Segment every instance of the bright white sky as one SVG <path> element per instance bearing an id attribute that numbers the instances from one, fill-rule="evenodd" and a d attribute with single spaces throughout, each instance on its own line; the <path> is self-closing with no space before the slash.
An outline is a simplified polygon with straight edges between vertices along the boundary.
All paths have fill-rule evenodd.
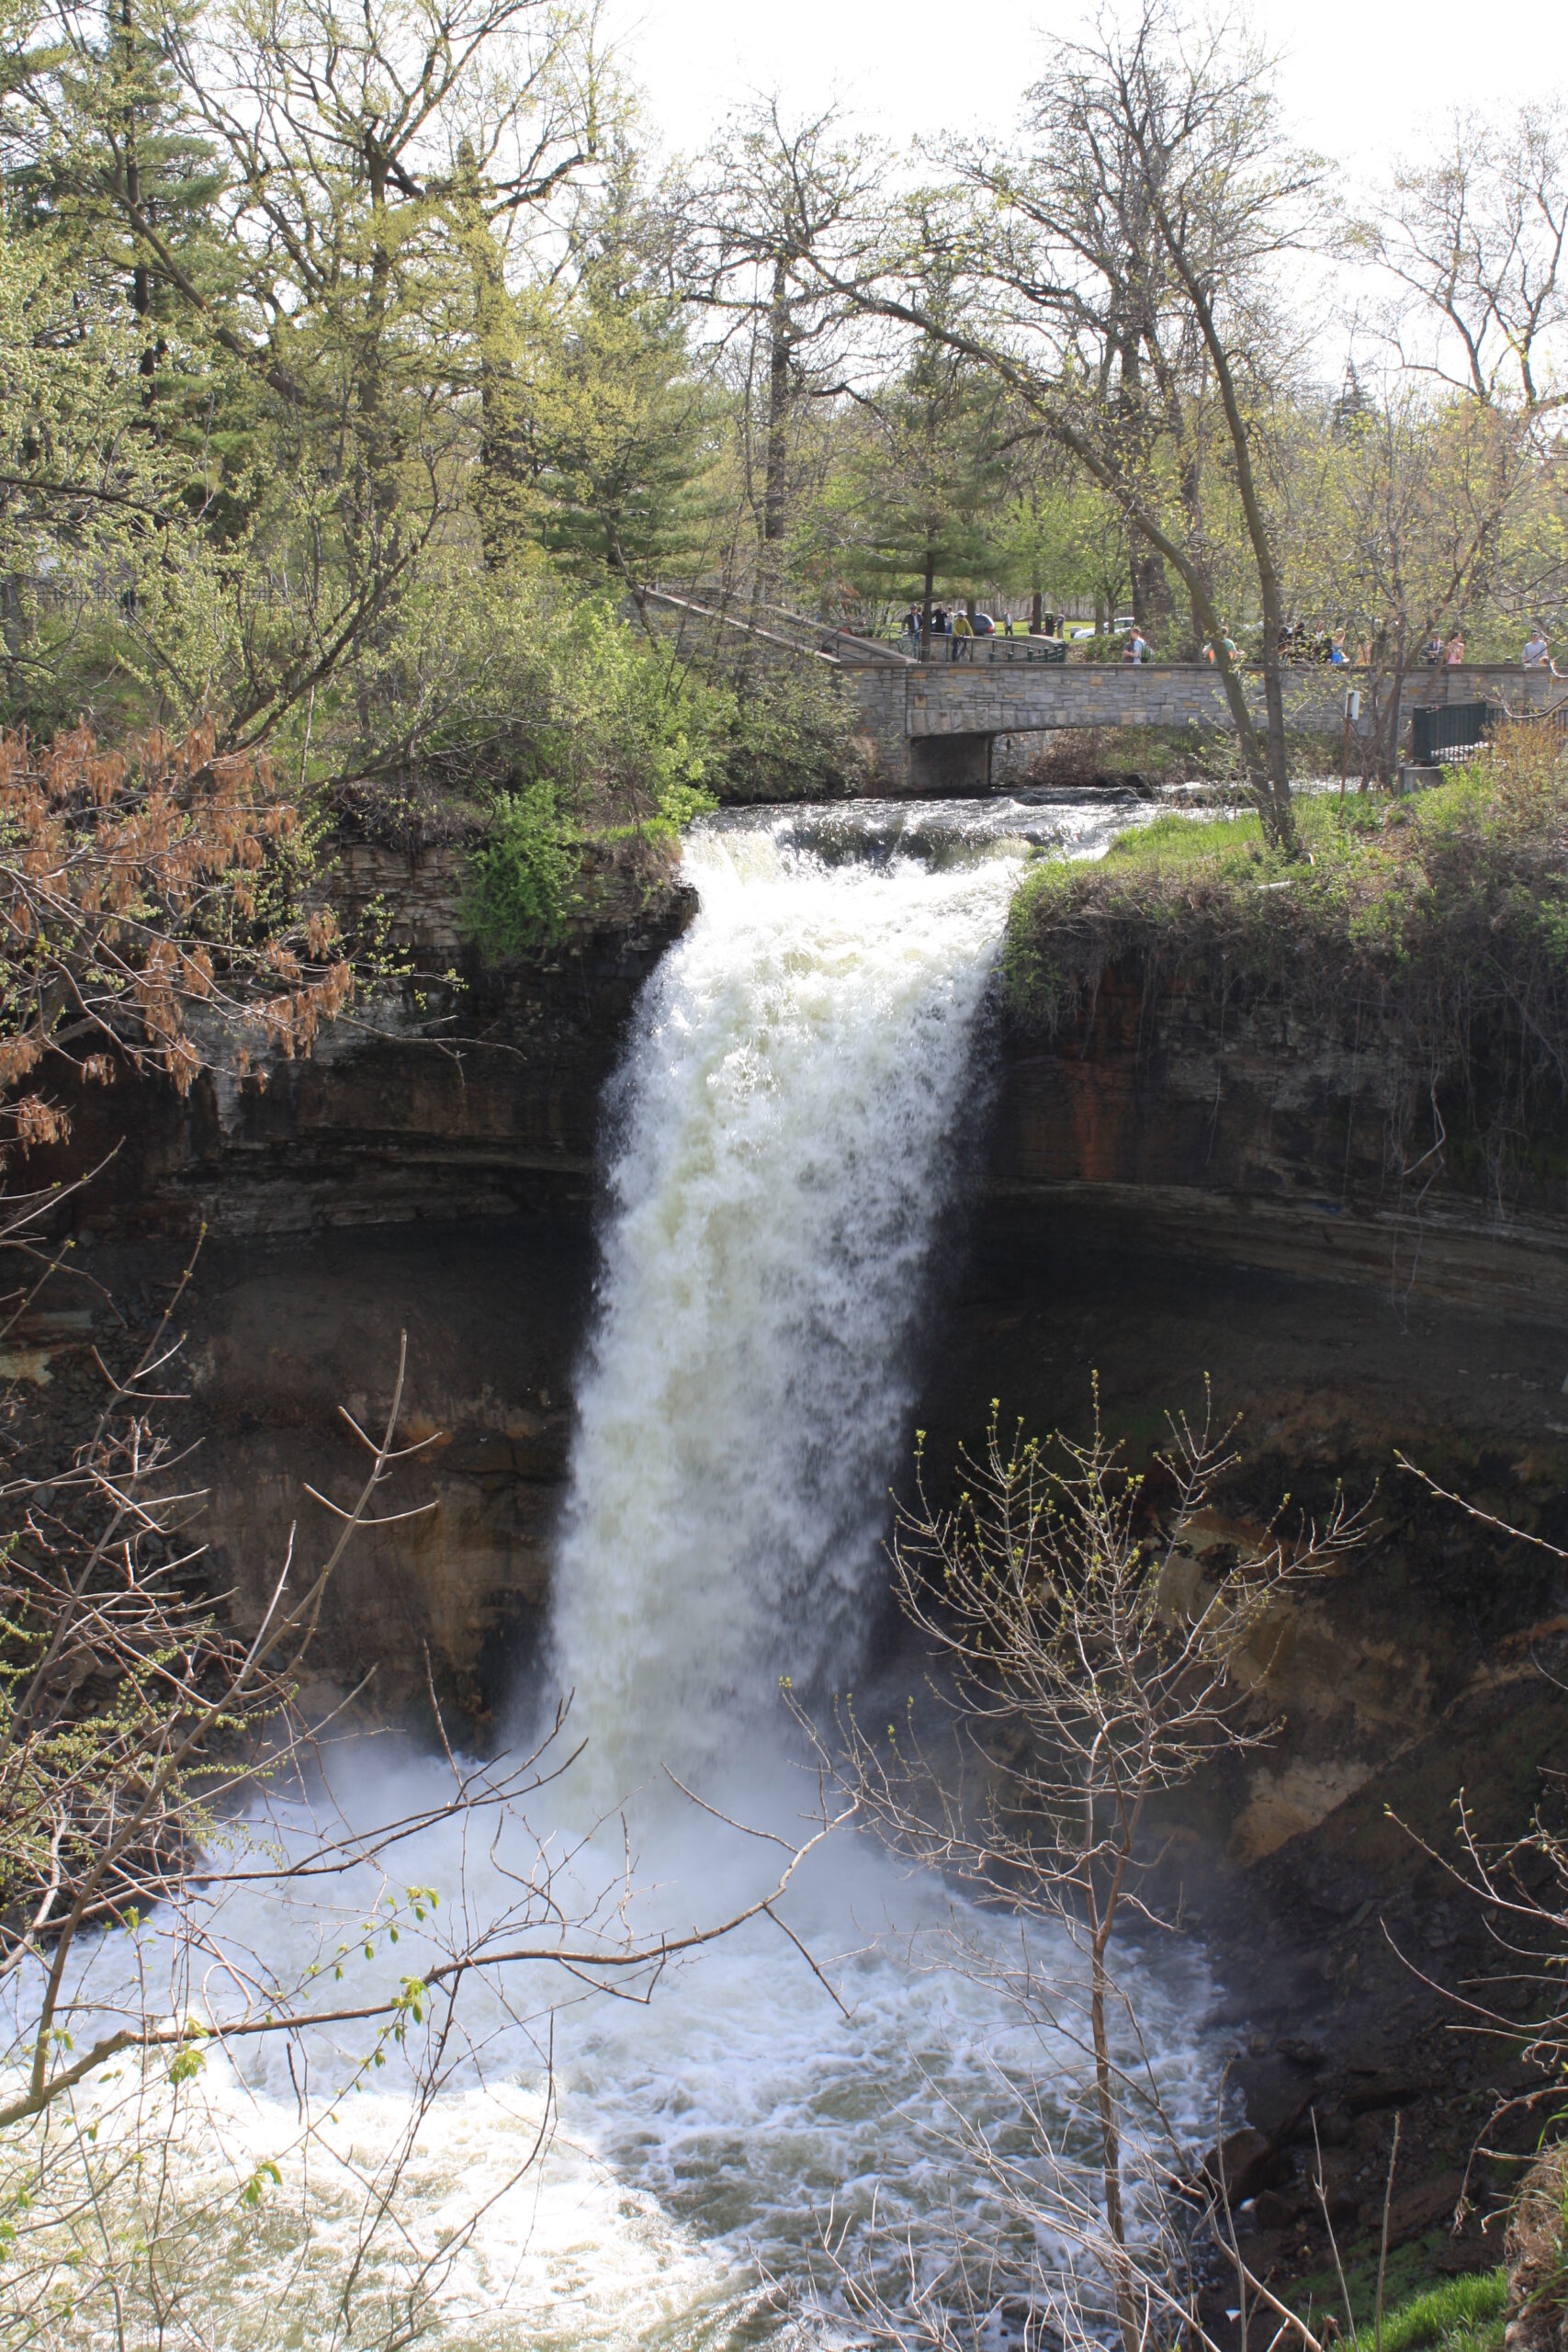
<path id="1" fill-rule="evenodd" d="M 1024 88 L 1048 75 L 1053 34 L 1069 37 L 1093 17 L 1096 1 L 964 0 L 608 0 L 607 21 L 626 65 L 646 92 L 652 125 L 667 149 L 699 154 L 715 127 L 736 104 L 776 87 L 792 114 L 840 100 L 853 121 L 902 145 L 909 137 L 1010 128 Z M 1250 20 L 1286 58 L 1281 85 L 1300 139 L 1345 165 L 1348 188 L 1378 179 L 1393 155 L 1418 151 L 1421 130 L 1458 106 L 1506 107 L 1568 86 L 1568 12 L 1558 0 L 1254 0 Z"/>

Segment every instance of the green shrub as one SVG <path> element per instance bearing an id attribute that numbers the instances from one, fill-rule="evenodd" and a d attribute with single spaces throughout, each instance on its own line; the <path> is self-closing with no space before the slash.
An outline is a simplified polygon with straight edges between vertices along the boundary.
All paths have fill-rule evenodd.
<path id="1" fill-rule="evenodd" d="M 1111 632 L 1106 631 L 1076 640 L 1072 650 L 1073 658 L 1092 662 L 1120 662 L 1131 640 L 1132 631 Z"/>
<path id="2" fill-rule="evenodd" d="M 837 797 L 854 790 L 864 762 L 855 741 L 855 707 L 840 676 L 825 665 L 803 662 L 787 668 L 763 669 L 733 694 L 734 707 L 724 741 L 716 748 L 716 788 L 721 800 L 737 803 Z"/>
<path id="3" fill-rule="evenodd" d="M 471 856 L 465 926 L 487 965 L 534 955 L 560 942 L 575 899 L 581 847 L 562 823 L 554 784 L 539 782 L 498 798 L 493 827 L 484 844 Z"/>

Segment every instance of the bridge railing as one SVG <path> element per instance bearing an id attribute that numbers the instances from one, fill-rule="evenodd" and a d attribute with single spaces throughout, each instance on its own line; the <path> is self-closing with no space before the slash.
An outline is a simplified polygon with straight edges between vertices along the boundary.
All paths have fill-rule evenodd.
<path id="1" fill-rule="evenodd" d="M 921 641 L 918 657 L 924 664 L 958 663 L 979 664 L 1062 664 L 1067 659 L 1067 643 L 1065 639 L 1038 637 L 1010 638 L 998 636 L 934 636 Z"/>
<path id="2" fill-rule="evenodd" d="M 1512 711 L 1502 702 L 1481 701 L 1418 706 L 1411 712 L 1411 757 L 1416 765 L 1446 765 L 1463 761 L 1511 723 L 1549 728 L 1560 736 L 1568 736 L 1568 696 L 1544 708 Z"/>

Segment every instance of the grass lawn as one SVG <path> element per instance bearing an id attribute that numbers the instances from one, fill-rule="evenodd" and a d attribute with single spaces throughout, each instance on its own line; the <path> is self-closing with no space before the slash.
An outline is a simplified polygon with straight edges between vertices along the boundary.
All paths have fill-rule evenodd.
<path id="1" fill-rule="evenodd" d="M 1503 2268 L 1423 2284 L 1437 2240 L 1401 2248 L 1389 2256 L 1381 2333 L 1375 2328 L 1377 2257 L 1346 2267 L 1345 2278 L 1355 2324 L 1354 2338 L 1347 2330 L 1341 2340 L 1368 2352 L 1378 2343 L 1383 2352 L 1501 2352 L 1507 2285 Z M 1337 2275 L 1331 2269 L 1298 2282 L 1290 2299 L 1305 2317 L 1309 2305 L 1318 2323 L 1331 2312 L 1344 2328 L 1344 2293 Z"/>

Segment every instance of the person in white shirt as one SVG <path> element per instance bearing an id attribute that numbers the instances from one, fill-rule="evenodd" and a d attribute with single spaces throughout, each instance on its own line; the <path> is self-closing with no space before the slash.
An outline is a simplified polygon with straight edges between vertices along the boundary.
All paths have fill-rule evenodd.
<path id="1" fill-rule="evenodd" d="M 1555 668 L 1551 660 L 1549 644 L 1538 622 L 1533 628 L 1531 636 L 1523 649 L 1522 664 L 1525 668 L 1539 667 Z"/>

